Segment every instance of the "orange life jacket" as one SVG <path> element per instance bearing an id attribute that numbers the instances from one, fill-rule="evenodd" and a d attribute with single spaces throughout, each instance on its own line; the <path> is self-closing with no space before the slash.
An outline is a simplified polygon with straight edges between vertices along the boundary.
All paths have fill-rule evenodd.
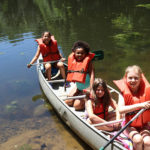
<path id="1" fill-rule="evenodd" d="M 42 38 L 38 39 L 36 39 L 37 42 L 40 48 L 40 51 L 42 55 L 43 59 L 44 62 L 48 61 L 52 61 L 59 60 L 61 58 L 59 52 L 57 45 L 57 42 L 54 38 L 54 36 L 51 36 L 51 40 L 50 45 L 48 45 L 44 44 Z"/>
<path id="2" fill-rule="evenodd" d="M 80 62 L 76 61 L 74 54 L 75 53 L 71 53 L 68 58 L 68 68 L 67 81 L 74 82 L 86 83 L 85 82 L 86 76 L 88 69 L 90 61 L 94 58 L 95 54 L 94 53 L 90 53 L 83 59 L 84 60 Z"/>
<path id="3" fill-rule="evenodd" d="M 137 94 L 133 96 L 129 88 L 128 87 L 127 83 L 125 78 L 121 79 L 122 80 L 117 80 L 113 81 L 119 89 L 121 92 L 124 98 L 125 104 L 126 105 L 130 105 L 140 103 L 147 101 L 149 101 L 150 99 L 150 85 L 148 81 L 146 79 L 142 73 L 142 78 L 140 84 L 140 90 L 139 88 L 138 94 Z M 142 127 L 147 124 L 150 120 L 150 110 L 147 110 L 145 111 L 136 119 L 130 124 L 130 126 L 135 127 Z M 130 121 L 137 112 L 135 110 L 135 114 L 134 112 L 128 113 L 126 115 L 126 123 Z"/>

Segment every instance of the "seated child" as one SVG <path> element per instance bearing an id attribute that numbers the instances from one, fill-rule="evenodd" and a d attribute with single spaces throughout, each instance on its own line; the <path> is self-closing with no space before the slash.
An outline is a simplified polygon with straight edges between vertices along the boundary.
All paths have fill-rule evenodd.
<path id="1" fill-rule="evenodd" d="M 75 42 L 72 49 L 72 53 L 69 55 L 68 60 L 68 66 L 67 81 L 72 82 L 76 82 L 76 88 L 71 91 L 69 95 L 70 96 L 82 95 L 83 93 L 83 89 L 85 89 L 89 87 L 91 88 L 94 80 L 94 67 L 92 63 L 92 60 L 96 54 L 90 53 L 90 48 L 88 44 L 86 42 L 82 41 L 78 41 L 76 42 Z M 72 106 L 76 109 L 74 110 L 83 110 L 85 107 L 85 100 L 83 99 L 70 99 L 72 100 L 68 100 L 64 101 L 70 106 Z"/>
<path id="2" fill-rule="evenodd" d="M 120 115 L 118 111 L 116 102 L 113 100 L 112 99 L 108 90 L 106 83 L 100 78 L 96 78 L 93 85 L 92 90 L 90 93 L 89 98 L 86 102 L 85 107 L 86 105 L 86 110 L 88 114 L 88 120 L 90 124 L 104 123 L 113 119 L 116 117 L 116 120 L 120 119 Z M 97 127 L 97 128 L 102 130 L 111 131 L 115 130 L 119 128 L 120 124 L 116 123 L 118 124 L 111 125 L 113 124 L 102 126 Z M 110 114 L 108 111 L 109 106 L 111 106 L 116 112 L 115 114 L 111 112 Z"/>

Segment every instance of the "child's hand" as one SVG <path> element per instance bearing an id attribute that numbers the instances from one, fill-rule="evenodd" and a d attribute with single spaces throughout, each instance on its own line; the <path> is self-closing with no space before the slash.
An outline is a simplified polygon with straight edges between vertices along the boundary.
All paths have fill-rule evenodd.
<path id="1" fill-rule="evenodd" d="M 150 101 L 145 101 L 147 102 L 140 103 L 142 108 L 149 109 L 150 107 Z"/>
<path id="2" fill-rule="evenodd" d="M 29 69 L 32 65 L 31 64 L 27 64 L 27 66 Z"/>
<path id="3" fill-rule="evenodd" d="M 62 58 L 59 60 L 63 62 L 67 59 L 62 57 Z"/>

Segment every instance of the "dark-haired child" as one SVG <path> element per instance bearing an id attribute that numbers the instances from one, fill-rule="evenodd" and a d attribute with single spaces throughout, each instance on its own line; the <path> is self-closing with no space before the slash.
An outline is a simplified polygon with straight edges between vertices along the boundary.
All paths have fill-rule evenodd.
<path id="1" fill-rule="evenodd" d="M 44 64 L 45 70 L 46 68 L 46 73 L 48 80 L 51 80 L 51 72 L 52 64 L 47 61 L 51 61 L 62 60 L 57 62 L 54 65 L 60 69 L 61 74 L 64 79 L 65 79 L 65 69 L 63 63 L 63 62 L 65 59 L 66 58 L 62 58 L 61 54 L 60 54 L 58 49 L 57 42 L 54 37 L 50 32 L 46 31 L 44 33 L 43 31 L 42 38 L 36 40 L 38 44 L 38 46 L 37 51 L 35 55 L 29 64 L 27 64 L 27 67 L 30 68 L 34 62 L 38 59 L 39 55 L 42 54 L 43 60 L 43 62 L 48 62 Z"/>
<path id="2" fill-rule="evenodd" d="M 118 111 L 116 102 L 113 100 L 112 99 L 106 84 L 105 81 L 100 78 L 96 78 L 92 87 L 89 98 L 86 102 L 86 110 L 88 114 L 88 120 L 90 124 L 104 123 L 113 119 L 114 119 L 114 116 L 116 116 L 116 120 L 120 119 L 120 116 L 119 111 Z M 97 128 L 102 130 L 111 131 L 118 129 L 118 128 L 120 124 L 112 125 L 113 124 L 109 125 L 101 126 L 97 127 Z M 116 114 L 112 113 L 114 112 L 109 113 L 108 110 L 109 106 L 111 106 L 115 111 L 116 109 Z"/>
<path id="3" fill-rule="evenodd" d="M 68 60 L 68 66 L 67 81 L 76 83 L 76 89 L 72 89 L 74 90 L 68 95 L 71 96 L 82 95 L 83 93 L 83 89 L 85 89 L 89 87 L 91 90 L 92 85 L 94 81 L 94 77 L 95 75 L 94 71 L 94 67 L 92 63 L 92 60 L 96 54 L 90 53 L 90 49 L 89 44 L 83 41 L 79 41 L 75 42 L 72 48 L 72 53 L 69 55 Z M 72 100 L 68 100 L 64 101 L 70 106 L 72 106 L 76 109 L 74 110 L 81 110 L 85 108 L 85 103 L 84 99 L 70 99 Z"/>

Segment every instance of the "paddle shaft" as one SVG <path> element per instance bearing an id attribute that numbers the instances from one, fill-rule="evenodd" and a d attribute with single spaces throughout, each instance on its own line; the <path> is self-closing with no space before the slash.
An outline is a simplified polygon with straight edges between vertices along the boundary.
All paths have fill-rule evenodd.
<path id="1" fill-rule="evenodd" d="M 64 100 L 75 99 L 82 99 L 86 97 L 86 95 L 81 95 L 77 96 L 67 97 L 62 100 L 66 101 Z"/>
<path id="2" fill-rule="evenodd" d="M 119 120 L 109 121 L 107 122 L 95 124 L 92 124 L 92 126 L 97 127 L 98 126 L 102 126 L 112 124 L 118 123 L 124 121 L 121 119 Z"/>
<path id="3" fill-rule="evenodd" d="M 96 50 L 98 51 L 94 51 L 91 53 L 95 53 L 94 59 L 92 60 L 99 60 L 104 58 L 104 54 L 103 50 Z M 31 64 L 31 66 L 43 64 L 50 63 L 55 63 L 60 61 L 62 60 L 57 60 L 53 61 L 50 61 L 37 63 Z M 66 59 L 65 61 L 67 61 Z"/>
<path id="4" fill-rule="evenodd" d="M 31 64 L 31 66 L 43 64 L 50 63 L 55 63 L 60 61 L 62 60 L 57 60 L 53 61 L 50 61 L 37 63 Z"/>
<path id="5" fill-rule="evenodd" d="M 113 140 L 123 132 L 135 119 L 147 109 L 142 108 L 144 109 L 142 109 L 129 121 L 118 133 L 114 136 L 113 137 L 110 141 L 107 142 L 105 146 L 101 147 L 99 150 L 104 150 L 109 144 L 113 142 Z"/>

